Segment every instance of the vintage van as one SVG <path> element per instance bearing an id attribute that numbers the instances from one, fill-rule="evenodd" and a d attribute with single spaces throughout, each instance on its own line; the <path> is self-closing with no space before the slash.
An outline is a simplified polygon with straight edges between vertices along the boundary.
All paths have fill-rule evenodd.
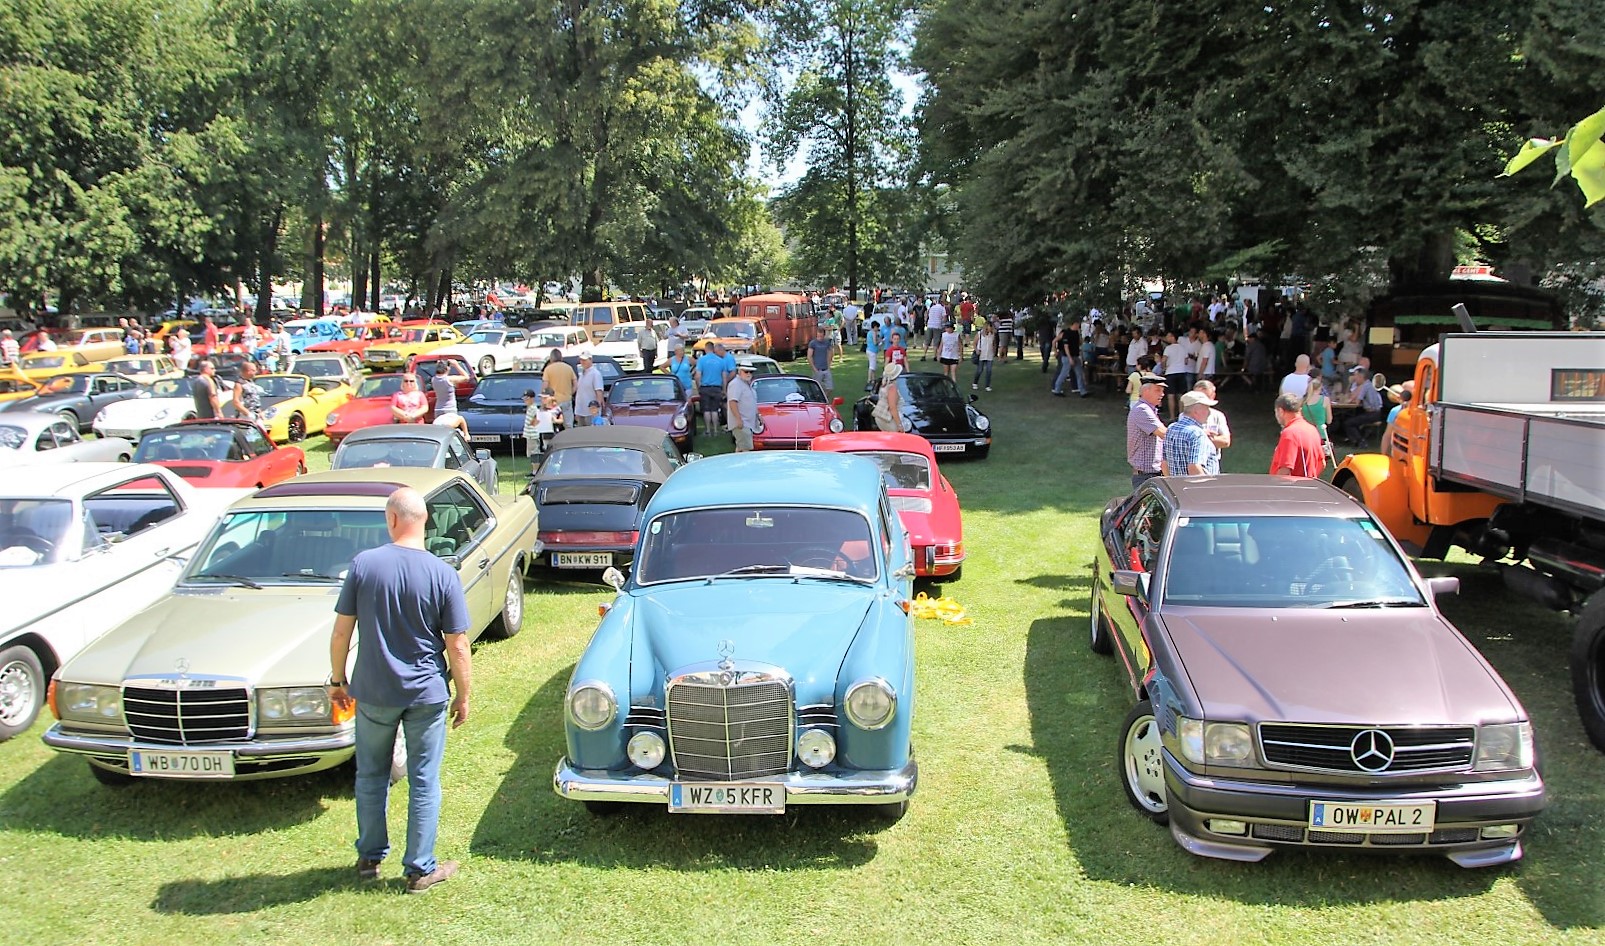
<path id="1" fill-rule="evenodd" d="M 761 320 L 770 344 L 769 354 L 778 359 L 791 360 L 806 349 L 807 344 L 814 336 L 818 320 L 807 296 L 790 293 L 767 293 L 745 297 L 740 300 L 736 314 L 740 318 Z"/>
<path id="2" fill-rule="evenodd" d="M 608 301 L 604 302 L 586 303 L 575 306 L 570 315 L 570 325 L 586 328 L 593 343 L 600 342 L 616 324 L 645 323 L 649 317 L 645 303 L 628 301 Z"/>

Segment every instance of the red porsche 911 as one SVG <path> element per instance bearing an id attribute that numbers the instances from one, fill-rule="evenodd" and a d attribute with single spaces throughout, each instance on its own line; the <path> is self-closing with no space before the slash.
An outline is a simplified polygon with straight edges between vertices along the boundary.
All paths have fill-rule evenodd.
<path id="1" fill-rule="evenodd" d="M 828 434 L 814 439 L 812 450 L 851 453 L 871 459 L 880 467 L 893 505 L 899 512 L 915 553 L 916 576 L 952 580 L 960 579 L 965 556 L 961 510 L 956 492 L 940 471 L 930 440 L 913 434 L 870 431 Z"/>
<path id="2" fill-rule="evenodd" d="M 256 488 L 274 485 L 306 471 L 304 451 L 296 446 L 274 446 L 260 426 L 246 419 L 221 418 L 217 419 L 195 419 L 147 432 L 141 439 L 134 455 L 134 462 L 146 462 L 166 467 L 196 486 L 227 488 Z"/>
<path id="3" fill-rule="evenodd" d="M 791 449 L 806 450 L 815 437 L 842 431 L 844 426 L 836 409 L 844 402 L 842 398 L 828 399 L 822 387 L 810 377 L 782 374 L 756 378 L 752 381 L 755 390 L 760 426 L 754 432 L 754 448 L 758 450 L 773 449 Z"/>

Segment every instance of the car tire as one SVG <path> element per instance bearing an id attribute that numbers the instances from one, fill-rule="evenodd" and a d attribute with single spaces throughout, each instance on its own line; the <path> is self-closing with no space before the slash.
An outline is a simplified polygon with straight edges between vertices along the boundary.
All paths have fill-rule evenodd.
<path id="1" fill-rule="evenodd" d="M 58 418 L 64 422 L 72 425 L 75 430 L 79 429 L 79 420 L 76 414 L 70 410 L 62 410 L 58 412 Z"/>
<path id="2" fill-rule="evenodd" d="M 514 637 L 521 631 L 525 613 L 523 570 L 522 560 L 514 562 L 509 571 L 509 578 L 504 594 L 503 606 L 496 619 L 495 633 L 499 638 L 508 639 Z"/>
<path id="3" fill-rule="evenodd" d="M 35 722 L 45 702 L 47 681 L 39 657 L 30 647 L 15 645 L 0 652 L 0 741 L 8 740 L 25 731 Z"/>
<path id="4" fill-rule="evenodd" d="M 1605 752 L 1605 592 L 1596 592 L 1583 609 L 1574 632 L 1570 663 L 1575 701 L 1586 734 L 1596 748 Z"/>
<path id="5" fill-rule="evenodd" d="M 303 441 L 306 436 L 306 424 L 304 419 L 299 413 L 291 416 L 287 422 L 287 442 L 296 443 Z"/>
<path id="6" fill-rule="evenodd" d="M 1361 487 L 1358 481 L 1359 480 L 1352 475 L 1345 476 L 1341 483 L 1337 484 L 1342 491 L 1347 494 L 1363 507 L 1365 506 L 1365 498 Z"/>
<path id="7" fill-rule="evenodd" d="M 1169 819 L 1167 797 L 1164 779 L 1164 759 L 1159 727 L 1151 702 L 1143 699 L 1134 706 L 1121 728 L 1118 750 L 1118 769 L 1128 801 L 1140 812 L 1158 824 L 1167 824 Z"/>
<path id="8" fill-rule="evenodd" d="M 1099 582 L 1095 571 L 1093 578 L 1089 605 L 1090 615 L 1090 628 L 1089 647 L 1094 654 L 1107 655 L 1113 653 L 1113 644 L 1099 599 Z"/>
<path id="9" fill-rule="evenodd" d="M 478 373 L 481 378 L 494 372 L 495 370 L 495 362 L 493 357 L 487 355 L 480 360 L 477 367 Z"/>
<path id="10" fill-rule="evenodd" d="M 124 788 L 132 784 L 135 780 L 135 776 L 91 763 L 87 764 L 92 775 L 101 785 L 113 788 Z"/>

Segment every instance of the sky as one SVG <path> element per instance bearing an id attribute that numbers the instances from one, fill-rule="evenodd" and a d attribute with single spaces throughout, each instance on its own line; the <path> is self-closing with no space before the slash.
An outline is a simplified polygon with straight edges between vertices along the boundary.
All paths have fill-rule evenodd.
<path id="1" fill-rule="evenodd" d="M 802 177 L 807 169 L 806 153 L 801 150 L 779 172 L 764 158 L 757 133 L 762 123 L 762 103 L 754 100 L 740 113 L 741 126 L 747 133 L 752 142 L 747 167 L 748 174 L 766 184 L 773 196 Z M 902 114 L 911 116 L 924 88 L 922 76 L 897 72 L 892 78 L 903 99 Z"/>

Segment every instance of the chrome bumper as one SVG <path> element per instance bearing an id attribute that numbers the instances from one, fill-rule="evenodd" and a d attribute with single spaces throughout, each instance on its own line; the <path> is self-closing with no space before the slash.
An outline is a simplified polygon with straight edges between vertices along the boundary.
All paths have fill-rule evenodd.
<path id="1" fill-rule="evenodd" d="M 141 742 L 130 737 L 107 734 L 76 734 L 64 732 L 58 722 L 51 726 L 41 738 L 45 744 L 60 751 L 91 756 L 125 756 L 129 750 L 158 751 L 228 751 L 238 758 L 269 760 L 278 757 L 293 757 L 334 754 L 354 750 L 355 739 L 354 728 L 335 733 L 308 737 L 186 746 Z"/>
<path id="2" fill-rule="evenodd" d="M 899 770 L 867 771 L 844 774 L 789 772 L 767 777 L 732 781 L 780 785 L 785 789 L 787 805 L 869 805 L 890 804 L 909 799 L 915 793 L 918 777 L 918 764 L 912 758 Z M 584 801 L 654 803 L 667 805 L 672 779 L 649 773 L 622 774 L 613 771 L 576 769 L 565 756 L 557 764 L 553 779 L 553 790 L 563 798 Z"/>

